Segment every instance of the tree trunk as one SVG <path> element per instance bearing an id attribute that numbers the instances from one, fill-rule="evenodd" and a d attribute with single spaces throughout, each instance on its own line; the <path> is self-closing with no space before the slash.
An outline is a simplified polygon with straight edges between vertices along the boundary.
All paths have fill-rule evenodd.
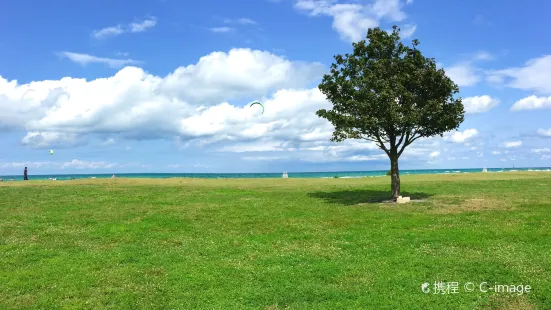
<path id="1" fill-rule="evenodd" d="M 390 158 L 391 164 L 391 184 L 392 200 L 395 201 L 397 200 L 398 196 L 400 196 L 400 180 L 399 173 L 398 158 L 397 154 L 391 154 Z"/>

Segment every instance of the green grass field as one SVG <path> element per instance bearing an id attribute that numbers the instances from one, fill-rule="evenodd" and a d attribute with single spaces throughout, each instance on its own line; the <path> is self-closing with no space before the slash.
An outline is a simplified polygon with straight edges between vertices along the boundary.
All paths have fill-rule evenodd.
<path id="1" fill-rule="evenodd" d="M 356 179 L 292 179 L 204 180 L 182 179 L 154 180 L 137 179 L 7 182 L 0 183 L 0 309 L 38 308 L 139 309 L 531 309 L 551 309 L 551 174 L 542 172 L 402 176 L 402 192 L 423 201 L 400 205 L 377 202 L 389 198 L 389 177 Z M 523 294 L 479 292 L 479 282 L 531 285 L 531 292 Z M 434 281 L 458 282 L 459 294 L 433 294 Z M 431 293 L 425 294 L 420 290 L 423 282 L 430 282 Z M 467 281 L 477 286 L 473 293 L 463 290 Z"/>

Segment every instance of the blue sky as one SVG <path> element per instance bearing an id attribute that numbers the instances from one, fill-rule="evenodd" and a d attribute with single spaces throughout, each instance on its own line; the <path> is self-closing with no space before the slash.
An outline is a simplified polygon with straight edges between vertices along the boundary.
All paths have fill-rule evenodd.
<path id="1" fill-rule="evenodd" d="M 42 2 L 21 0 L 2 2 L 0 10 L 0 144 L 0 175 L 19 174 L 26 165 L 32 174 L 71 173 L 173 172 L 253 172 L 371 170 L 388 169 L 389 163 L 383 152 L 367 141 L 328 142 L 333 128 L 314 114 L 317 109 L 331 107 L 317 89 L 317 85 L 333 60 L 332 55 L 350 52 L 352 42 L 365 38 L 366 28 L 378 26 L 388 30 L 395 24 L 401 28 L 405 43 L 419 38 L 422 52 L 435 60 L 459 86 L 468 113 L 459 130 L 439 137 L 417 141 L 405 151 L 400 161 L 401 169 L 491 167 L 551 167 L 551 40 L 547 39 L 551 21 L 548 16 L 551 4 L 543 1 L 462 1 L 381 0 L 359 1 L 278 0 L 189 2 L 169 0 L 147 1 Z M 246 104 L 253 100 L 264 101 L 266 113 Z"/>

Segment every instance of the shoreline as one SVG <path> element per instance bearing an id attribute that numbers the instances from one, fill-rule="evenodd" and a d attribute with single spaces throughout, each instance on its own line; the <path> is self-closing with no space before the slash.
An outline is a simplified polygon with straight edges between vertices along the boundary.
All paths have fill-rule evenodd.
<path id="1" fill-rule="evenodd" d="M 114 174 L 116 178 L 133 179 L 171 179 L 178 178 L 201 179 L 275 179 L 282 178 L 282 173 L 120 173 L 110 174 L 102 173 L 100 174 L 55 174 L 29 175 L 29 180 L 54 180 L 63 181 L 83 179 L 111 179 Z M 486 168 L 485 172 L 481 168 L 459 169 L 432 169 L 404 170 L 400 171 L 400 176 L 417 175 L 447 175 L 477 173 L 527 172 L 551 172 L 551 168 L 545 167 L 535 167 L 531 168 Z M 367 178 L 386 177 L 386 171 L 376 170 L 378 171 L 353 171 L 331 172 L 288 172 L 288 178 L 315 179 L 319 179 L 340 178 L 344 179 Z M 23 175 L 0 175 L 0 179 L 4 182 L 23 181 Z"/>

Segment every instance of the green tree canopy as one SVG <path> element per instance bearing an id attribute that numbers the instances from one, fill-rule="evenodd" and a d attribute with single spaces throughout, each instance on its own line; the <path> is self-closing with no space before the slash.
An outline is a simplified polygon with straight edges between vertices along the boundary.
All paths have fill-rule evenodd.
<path id="1" fill-rule="evenodd" d="M 411 48 L 400 41 L 399 28 L 395 25 L 391 34 L 379 28 L 368 29 L 366 39 L 353 44 L 353 54 L 337 55 L 329 73 L 324 76 L 318 88 L 334 106 L 331 110 L 320 109 L 316 114 L 332 123 L 335 129 L 331 140 L 339 142 L 348 139 L 365 139 L 373 142 L 387 154 L 391 162 L 392 196 L 395 200 L 400 194 L 400 185 L 398 160 L 407 146 L 419 138 L 440 135 L 448 131 L 457 129 L 464 119 L 464 109 L 461 98 L 453 98 L 459 92 L 458 87 L 445 73 L 444 69 L 437 69 L 434 59 L 424 57 L 417 48 L 419 41 L 413 39 Z"/>

